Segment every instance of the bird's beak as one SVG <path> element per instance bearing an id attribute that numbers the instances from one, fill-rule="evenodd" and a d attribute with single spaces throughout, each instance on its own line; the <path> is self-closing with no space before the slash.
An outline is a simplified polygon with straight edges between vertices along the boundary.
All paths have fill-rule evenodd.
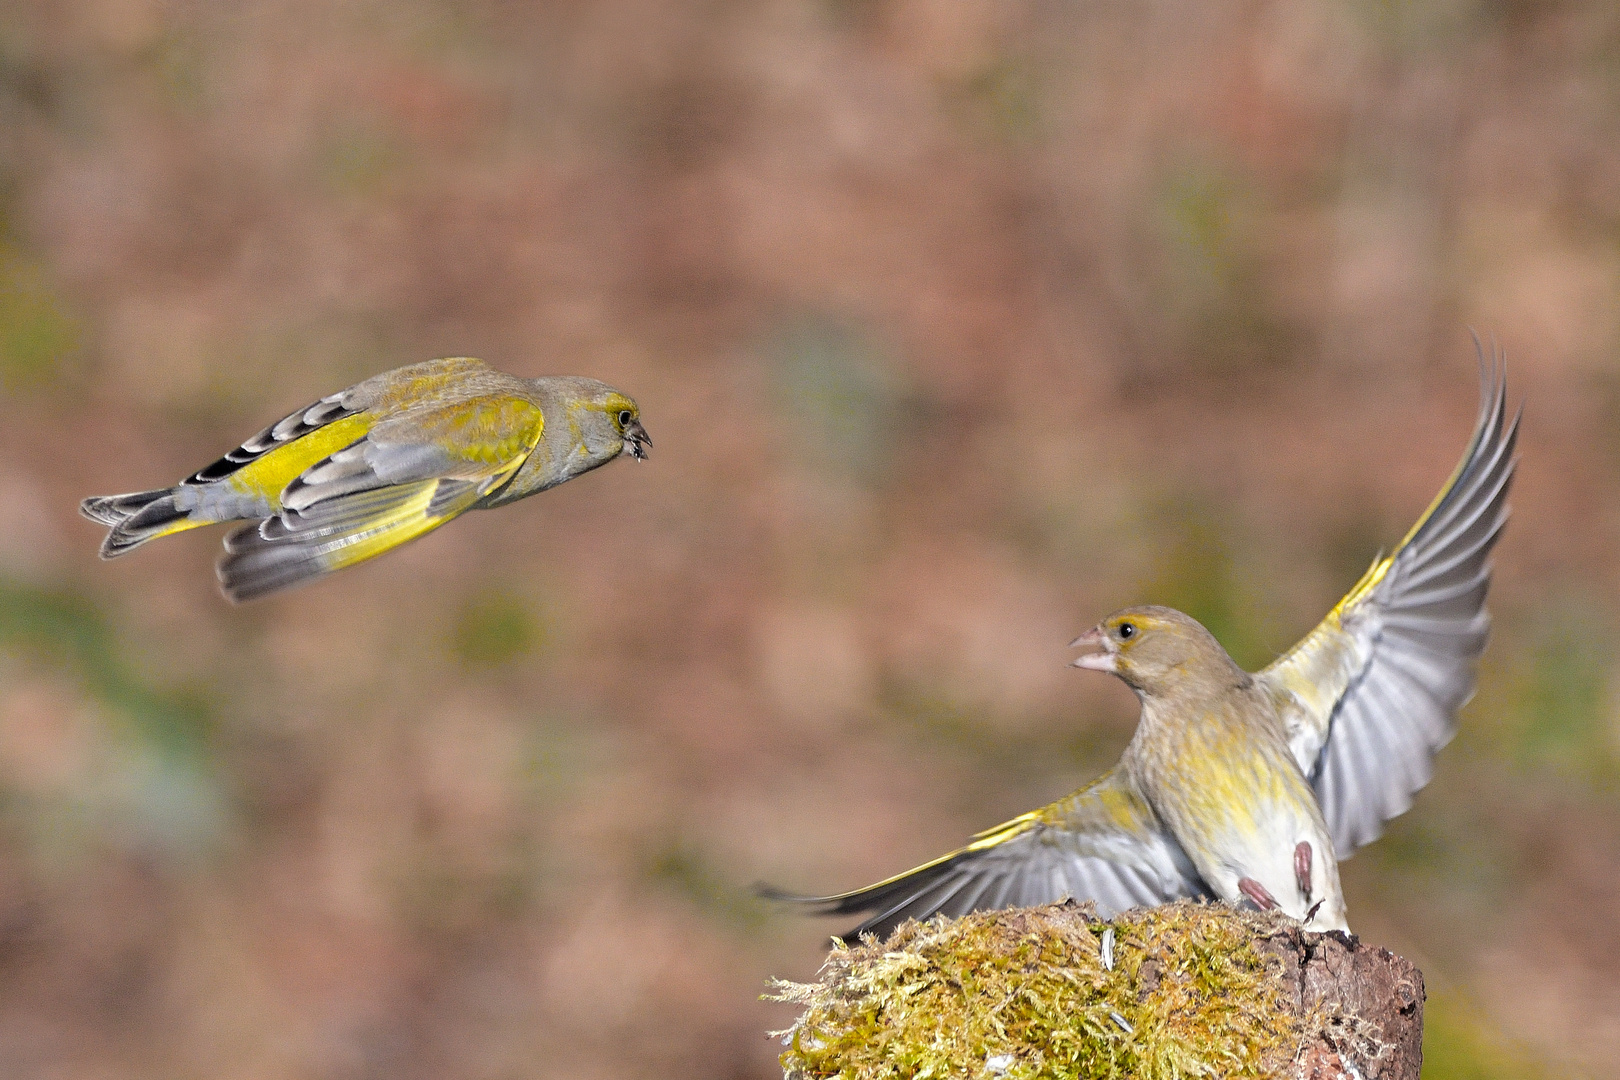
<path id="1" fill-rule="evenodd" d="M 627 452 L 638 461 L 646 460 L 652 444 L 650 437 L 639 420 L 633 420 L 624 428 L 624 439 Z"/>
<path id="2" fill-rule="evenodd" d="M 1074 660 L 1071 666 L 1113 673 L 1116 672 L 1117 649 L 1099 626 L 1079 636 L 1070 645 L 1071 649 L 1083 647 L 1096 650 L 1082 655 Z"/>

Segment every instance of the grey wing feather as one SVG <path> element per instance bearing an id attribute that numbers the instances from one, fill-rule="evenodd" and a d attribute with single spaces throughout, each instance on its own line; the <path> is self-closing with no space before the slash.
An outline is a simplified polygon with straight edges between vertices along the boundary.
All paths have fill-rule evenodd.
<path id="1" fill-rule="evenodd" d="M 1413 796 L 1431 777 L 1433 756 L 1454 734 L 1456 712 L 1474 692 L 1477 661 L 1488 639 L 1490 620 L 1484 607 L 1491 577 L 1490 553 L 1507 519 L 1519 417 L 1507 415 L 1505 381 L 1499 355 L 1487 362 L 1482 352 L 1481 411 L 1470 445 L 1451 480 L 1393 555 L 1376 563 L 1361 584 L 1295 649 L 1261 673 L 1286 701 L 1290 741 L 1301 768 L 1312 782 L 1340 859 L 1380 835 L 1384 822 L 1410 808 Z"/>
<path id="2" fill-rule="evenodd" d="M 825 915 L 867 915 L 861 923 L 842 937 L 851 942 L 868 933 L 884 937 L 902 921 L 939 915 L 958 916 L 974 911 L 1057 902 L 1066 898 L 1093 901 L 1104 915 L 1184 897 L 1212 895 L 1177 842 L 1159 826 L 1149 807 L 1130 792 L 1116 769 L 1065 800 L 986 832 L 968 846 L 914 870 L 861 890 L 824 897 L 793 896 L 770 888 L 760 890 L 770 898 L 808 905 Z"/>
<path id="3" fill-rule="evenodd" d="M 357 534 L 387 519 L 390 514 L 420 496 L 422 485 L 433 481 L 420 481 L 416 483 L 363 488 L 331 497 L 307 505 L 302 509 L 289 509 L 278 515 L 239 529 L 226 538 L 226 551 L 245 551 L 254 538 L 271 543 L 287 542 L 307 545 L 335 538 L 351 539 Z M 461 481 L 436 481 L 439 486 L 455 494 L 473 485 Z"/>
<path id="4" fill-rule="evenodd" d="M 241 526 L 225 537 L 225 552 L 215 568 L 223 590 L 232 601 L 247 601 L 302 583 L 335 569 L 331 559 L 351 544 L 418 526 L 421 518 L 391 516 L 422 496 L 424 486 L 433 488 L 423 516 L 433 518 L 453 516 L 470 506 L 479 494 L 479 485 L 466 481 L 442 479 L 365 489 L 314 503 L 303 511 L 290 510 L 265 520 Z"/>
<path id="5" fill-rule="evenodd" d="M 913 873 L 864 890 L 831 897 L 801 897 L 766 891 L 773 898 L 809 904 L 825 915 L 867 914 L 861 923 L 841 936 L 850 943 L 867 933 L 883 938 L 905 919 L 923 920 L 935 915 L 960 916 L 972 911 L 1052 903 L 1067 899 L 1094 901 L 1104 917 L 1134 907 L 1165 903 L 1181 897 L 1211 895 L 1195 872 L 1163 883 L 1157 875 L 1098 856 L 1078 854 L 1050 829 L 1035 829 L 988 849 L 963 851 Z"/>
<path id="6" fill-rule="evenodd" d="M 281 491 L 281 512 L 230 533 L 216 570 L 224 593 L 235 601 L 255 598 L 305 581 L 414 537 L 471 507 L 481 497 L 505 481 L 521 459 L 495 462 L 479 455 L 459 458 L 445 442 L 421 431 L 418 411 L 381 421 L 363 437 L 308 467 Z M 345 394 L 343 401 L 361 401 L 367 383 Z"/>
<path id="7" fill-rule="evenodd" d="M 346 404 L 353 392 L 343 391 L 323 398 L 278 420 L 184 481 L 182 485 L 201 485 L 213 483 L 226 477 L 277 447 L 302 437 L 319 428 L 359 411 L 358 405 Z"/>
<path id="8" fill-rule="evenodd" d="M 464 479 L 453 474 L 466 463 L 458 461 L 441 446 L 389 439 L 387 429 L 381 426 L 352 445 L 314 464 L 288 484 L 281 496 L 282 505 L 288 511 L 301 514 L 324 502 L 394 485 L 408 485 L 419 481 L 442 478 Z M 484 481 L 491 487 L 498 477 L 488 477 Z"/>

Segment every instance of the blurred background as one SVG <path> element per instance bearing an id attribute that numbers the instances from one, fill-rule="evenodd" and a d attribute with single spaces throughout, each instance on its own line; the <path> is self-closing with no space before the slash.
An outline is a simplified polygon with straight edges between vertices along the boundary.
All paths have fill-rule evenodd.
<path id="1" fill-rule="evenodd" d="M 1515 518 L 1501 546 L 1482 686 L 1414 809 L 1344 868 L 1353 923 L 1365 938 L 1415 958 L 1429 981 L 1426 1077 L 1620 1076 L 1620 140 L 1620 8 L 1604 0 L 604 0 L 600 2 L 0 0 L 0 1078 L 770 1078 L 790 1009 L 757 1001 L 768 976 L 811 977 L 834 925 L 754 901 L 752 881 L 823 892 L 871 883 L 1076 787 L 1116 759 L 1137 713 L 1123 685 L 1067 668 L 1067 640 L 1124 603 L 1172 603 L 1204 620 L 1243 664 L 1263 665 L 1312 626 L 1429 502 L 1465 445 L 1477 401 L 1471 326 L 1506 345 L 1514 393 L 1528 399 Z M 442 355 L 476 355 L 517 374 L 586 372 L 636 396 L 657 450 L 496 514 L 475 514 L 390 556 L 283 597 L 234 609 L 215 592 L 219 529 L 189 533 L 104 565 L 78 499 L 172 483 L 289 410 L 383 369 Z"/>

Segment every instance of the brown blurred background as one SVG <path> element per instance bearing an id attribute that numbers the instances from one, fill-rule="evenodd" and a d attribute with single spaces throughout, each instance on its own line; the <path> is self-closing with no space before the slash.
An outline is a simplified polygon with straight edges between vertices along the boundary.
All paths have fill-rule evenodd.
<path id="1" fill-rule="evenodd" d="M 1074 787 L 1114 760 L 1136 717 L 1123 686 L 1066 668 L 1069 638 L 1128 601 L 1172 603 L 1207 621 L 1242 663 L 1261 664 L 1305 632 L 1421 511 L 1464 447 L 1477 396 L 1469 326 L 1503 341 L 1527 409 L 1515 518 L 1499 551 L 1494 635 L 1478 693 L 1417 807 L 1344 868 L 1354 926 L 1420 963 L 1430 983 L 1427 1077 L 1620 1076 L 1620 361 L 1620 8 L 1606 0 L 817 0 L 549 3 L 0 0 L 0 1078 L 769 1078 L 789 1009 L 757 1001 L 768 976 L 810 977 L 836 924 L 799 919 L 751 899 L 754 880 L 821 891 L 868 884 Z M 79 498 L 173 482 L 286 411 L 389 366 L 463 353 L 521 374 L 587 372 L 638 397 L 657 450 L 282 598 L 234 609 L 215 593 L 218 529 L 184 535 L 103 566 Z"/>

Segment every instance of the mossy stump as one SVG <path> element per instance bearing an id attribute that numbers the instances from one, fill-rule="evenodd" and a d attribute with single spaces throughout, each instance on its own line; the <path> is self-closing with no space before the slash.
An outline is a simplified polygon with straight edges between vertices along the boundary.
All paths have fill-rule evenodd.
<path id="1" fill-rule="evenodd" d="M 1101 1078 L 1286 1077 L 1301 1080 L 1418 1080 L 1421 1059 L 1422 973 L 1406 960 L 1341 933 L 1308 933 L 1286 917 L 1210 904 L 1184 902 L 1099 920 L 1091 905 L 1061 904 L 902 924 L 887 941 L 835 948 L 814 984 L 775 983 L 776 999 L 803 1004 L 806 1010 L 783 1036 L 788 1048 L 781 1058 L 787 1080 L 909 1078 Z"/>

